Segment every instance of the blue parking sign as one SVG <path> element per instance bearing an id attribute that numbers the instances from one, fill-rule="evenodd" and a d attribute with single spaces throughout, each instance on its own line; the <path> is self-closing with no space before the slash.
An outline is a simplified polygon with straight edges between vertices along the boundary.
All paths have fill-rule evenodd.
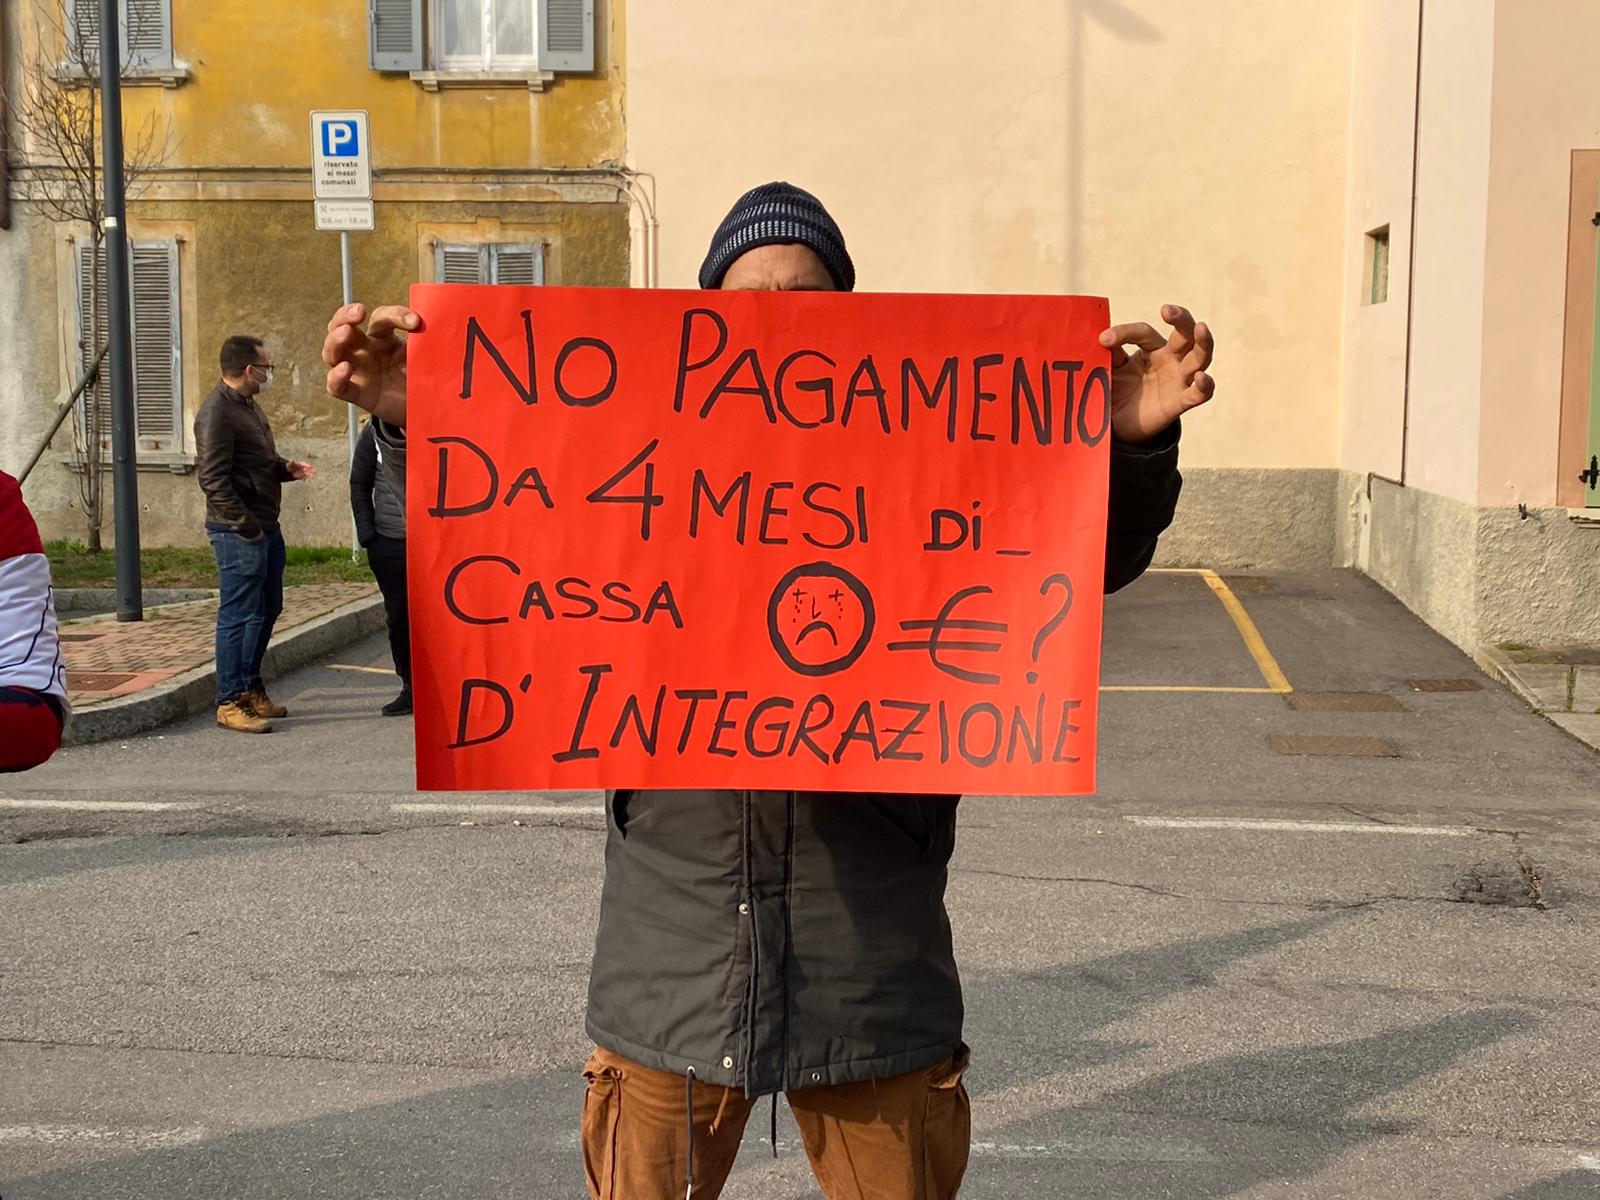
<path id="1" fill-rule="evenodd" d="M 330 120 L 322 123 L 322 152 L 327 157 L 356 157 L 360 154 L 358 128 L 356 121 Z"/>

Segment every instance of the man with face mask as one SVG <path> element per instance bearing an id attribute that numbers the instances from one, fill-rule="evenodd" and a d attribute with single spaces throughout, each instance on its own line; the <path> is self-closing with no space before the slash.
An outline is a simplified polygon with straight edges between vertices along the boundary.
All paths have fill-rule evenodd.
<path id="1" fill-rule="evenodd" d="M 586 1024 L 598 1048 L 588 1064 L 581 1139 L 590 1196 L 596 1200 L 713 1200 L 722 1190 L 757 1098 L 785 1091 L 814 1172 L 828 1200 L 949 1200 L 961 1185 L 970 1145 L 962 1000 L 944 895 L 956 830 L 957 796 L 703 789 L 615 791 L 608 795 L 606 867 Z M 1111 593 L 1143 573 L 1177 503 L 1179 417 L 1212 398 L 1212 332 L 1180 306 L 1162 308 L 1169 336 L 1142 322 L 1112 326 L 1099 335 L 1114 367 L 1105 589 Z M 852 292 L 856 273 L 838 226 L 815 196 L 786 183 L 771 183 L 741 196 L 714 234 L 698 279 L 703 289 Z M 374 414 L 396 490 L 404 491 L 405 335 L 421 328 L 421 316 L 407 308 L 353 305 L 334 314 L 323 349 L 329 393 Z"/>
<path id="2" fill-rule="evenodd" d="M 287 709 L 269 699 L 261 675 L 262 662 L 281 606 L 286 547 L 278 524 L 282 482 L 311 479 L 315 472 L 309 463 L 279 457 L 269 423 L 254 398 L 273 384 L 273 366 L 262 339 L 238 334 L 225 340 L 220 353 L 221 380 L 201 406 L 195 421 L 199 483 L 206 497 L 206 529 L 218 563 L 221 592 L 216 629 L 217 723 L 223 729 L 254 733 L 270 732 L 270 718 L 287 716 Z"/>

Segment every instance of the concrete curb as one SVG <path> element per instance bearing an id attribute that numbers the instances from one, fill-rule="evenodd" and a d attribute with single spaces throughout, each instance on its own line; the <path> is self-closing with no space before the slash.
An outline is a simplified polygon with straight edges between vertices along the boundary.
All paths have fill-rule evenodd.
<path id="1" fill-rule="evenodd" d="M 114 588 L 54 588 L 53 597 L 58 616 L 64 619 L 83 615 L 108 613 L 117 608 L 117 594 Z M 144 589 L 142 596 L 143 607 L 148 609 L 218 598 L 219 589 L 183 588 Z"/>
<path id="2" fill-rule="evenodd" d="M 1473 656 L 1478 666 L 1489 676 L 1507 688 L 1532 709 L 1542 713 L 1546 708 L 1546 701 L 1531 688 L 1519 677 L 1515 662 L 1495 646 L 1481 646 Z"/>
<path id="3" fill-rule="evenodd" d="M 74 713 L 63 739 L 65 745 L 80 745 L 131 736 L 209 709 L 215 701 L 215 665 L 213 660 L 137 694 L 107 701 Z M 358 599 L 328 614 L 289 629 L 271 642 L 263 666 L 263 676 L 269 681 L 385 628 L 385 618 L 381 594 Z"/>
<path id="4" fill-rule="evenodd" d="M 1589 749 L 1600 752 L 1600 715 L 1567 712 L 1565 700 L 1557 704 L 1549 694 L 1541 694 L 1537 687 L 1521 675 L 1518 663 L 1496 647 L 1480 647 L 1474 658 L 1482 670 L 1503 685 L 1533 710 Z"/>

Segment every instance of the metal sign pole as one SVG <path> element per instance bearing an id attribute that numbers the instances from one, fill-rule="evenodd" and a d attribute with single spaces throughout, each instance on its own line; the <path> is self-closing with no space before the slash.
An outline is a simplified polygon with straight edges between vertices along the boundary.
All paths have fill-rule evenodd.
<path id="1" fill-rule="evenodd" d="M 341 235 L 341 254 L 343 305 L 350 306 L 354 295 L 350 230 L 374 230 L 370 136 L 367 113 L 363 110 L 315 110 L 310 113 L 314 225 L 319 230 L 338 230 Z M 353 469 L 358 436 L 357 416 L 354 406 L 347 407 L 347 436 L 349 460 Z M 359 559 L 361 545 L 352 512 L 351 535 L 352 560 Z"/>
<path id="2" fill-rule="evenodd" d="M 353 303 L 353 279 L 350 232 L 345 231 L 341 233 L 341 253 L 343 292 L 343 304 L 347 306 Z M 347 437 L 350 468 L 353 472 L 358 435 L 357 417 L 355 405 L 347 405 Z M 352 512 L 351 533 L 351 551 L 353 560 L 358 560 L 360 551 L 359 536 Z"/>

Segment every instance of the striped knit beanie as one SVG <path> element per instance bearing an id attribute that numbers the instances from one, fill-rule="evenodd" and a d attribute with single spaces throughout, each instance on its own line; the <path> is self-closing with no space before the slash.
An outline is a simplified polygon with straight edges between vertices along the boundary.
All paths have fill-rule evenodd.
<path id="1" fill-rule="evenodd" d="M 773 182 L 753 188 L 739 199 L 717 229 L 698 276 L 701 288 L 717 289 L 732 262 L 751 249 L 768 244 L 802 244 L 818 254 L 840 291 L 854 291 L 855 271 L 840 230 L 822 204 L 813 195 L 786 182 Z"/>

